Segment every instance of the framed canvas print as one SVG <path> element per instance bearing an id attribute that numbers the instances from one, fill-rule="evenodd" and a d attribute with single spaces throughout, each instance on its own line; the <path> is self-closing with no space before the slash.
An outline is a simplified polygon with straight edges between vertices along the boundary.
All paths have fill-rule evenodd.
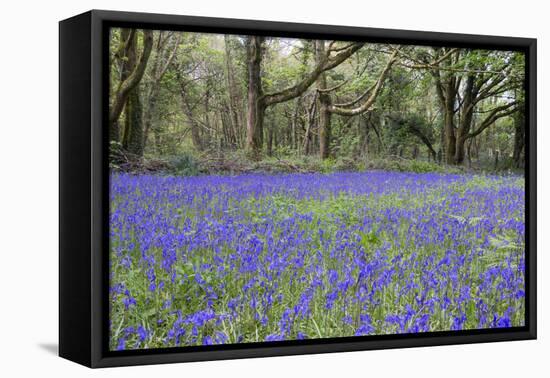
<path id="1" fill-rule="evenodd" d="M 536 338 L 536 40 L 532 39 L 102 11 L 95 10 L 60 22 L 60 356 L 91 367 L 99 367 L 528 339 Z"/>

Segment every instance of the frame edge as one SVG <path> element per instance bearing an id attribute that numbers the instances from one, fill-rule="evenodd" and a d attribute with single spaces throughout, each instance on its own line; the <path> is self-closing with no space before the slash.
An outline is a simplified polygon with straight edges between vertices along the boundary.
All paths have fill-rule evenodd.
<path id="1" fill-rule="evenodd" d="M 92 81 L 90 58 L 91 54 L 90 25 L 91 11 L 59 22 L 59 356 L 83 365 L 90 366 L 91 325 L 90 320 L 91 303 L 90 298 L 90 287 L 93 277 L 90 267 L 91 241 L 89 226 L 91 213 L 89 184 L 90 180 L 90 152 L 91 147 L 89 134 L 90 116 L 90 88 Z"/>

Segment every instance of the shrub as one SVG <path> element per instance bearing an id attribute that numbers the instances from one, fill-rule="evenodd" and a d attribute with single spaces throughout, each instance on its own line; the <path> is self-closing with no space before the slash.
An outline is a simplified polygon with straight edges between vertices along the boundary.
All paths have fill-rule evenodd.
<path id="1" fill-rule="evenodd" d="M 198 162 L 192 155 L 187 153 L 183 153 L 174 157 L 169 160 L 169 173 L 179 176 L 192 176 L 200 174 L 199 166 Z"/>
<path id="2" fill-rule="evenodd" d="M 399 159 L 376 159 L 365 162 L 364 170 L 382 170 L 403 172 L 424 173 L 434 172 L 441 173 L 460 173 L 464 170 L 460 167 L 456 167 L 444 165 L 440 165 L 436 163 L 419 160 L 410 160 L 401 158 Z"/>
<path id="3" fill-rule="evenodd" d="M 114 141 L 110 141 L 109 150 L 109 169 L 116 171 L 120 170 L 120 166 L 125 162 L 125 158 L 123 152 L 122 143 Z"/>

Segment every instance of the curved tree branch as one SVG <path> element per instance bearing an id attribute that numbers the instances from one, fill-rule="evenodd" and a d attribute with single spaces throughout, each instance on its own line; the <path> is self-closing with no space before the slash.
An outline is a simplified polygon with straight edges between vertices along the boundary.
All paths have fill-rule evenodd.
<path id="1" fill-rule="evenodd" d="M 350 79 L 347 79 L 338 84 L 334 85 L 333 87 L 327 88 L 316 88 L 317 91 L 321 93 L 326 93 L 334 91 L 340 88 L 346 84 L 350 82 Z"/>
<path id="2" fill-rule="evenodd" d="M 368 87 L 363 93 L 354 99 L 350 101 L 343 103 L 337 103 L 333 105 L 336 107 L 349 107 L 354 105 L 360 101 L 368 95 L 376 87 L 377 83 L 376 81 L 372 86 Z"/>
<path id="3" fill-rule="evenodd" d="M 363 104 L 358 107 L 350 109 L 340 107 L 333 105 L 328 107 L 329 112 L 341 115 L 350 116 L 361 114 L 369 110 L 373 104 L 376 99 L 382 88 L 386 78 L 393 64 L 397 61 L 397 57 L 399 50 L 395 50 L 388 61 L 386 65 L 379 76 L 373 88 L 372 92 L 368 98 Z"/>
<path id="4" fill-rule="evenodd" d="M 137 64 L 132 72 L 128 77 L 128 78 L 121 83 L 114 98 L 109 115 L 109 122 L 111 125 L 117 121 L 121 114 L 125 103 L 131 90 L 137 86 L 143 76 L 153 45 L 153 34 L 151 30 L 144 30 L 143 35 L 144 39 L 143 51 Z"/>
<path id="5" fill-rule="evenodd" d="M 518 102 L 514 101 L 505 105 L 499 106 L 493 109 L 481 123 L 479 127 L 465 136 L 465 140 L 466 139 L 472 138 L 482 133 L 486 129 L 494 123 L 497 119 L 502 118 L 508 116 L 512 114 L 518 110 Z"/>
<path id="6" fill-rule="evenodd" d="M 316 81 L 320 74 L 337 66 L 343 62 L 363 46 L 365 43 L 353 43 L 346 49 L 333 56 L 328 53 L 321 60 L 318 65 L 299 82 L 293 86 L 277 92 L 269 94 L 265 94 L 263 97 L 263 103 L 267 106 L 287 101 L 299 96 L 304 92 Z"/>

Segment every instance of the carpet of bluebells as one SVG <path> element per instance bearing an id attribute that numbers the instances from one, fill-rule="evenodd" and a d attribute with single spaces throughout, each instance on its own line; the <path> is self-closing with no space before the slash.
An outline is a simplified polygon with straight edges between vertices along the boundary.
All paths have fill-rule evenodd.
<path id="1" fill-rule="evenodd" d="M 115 350 L 403 333 L 522 326 L 524 322 L 524 242 L 525 232 L 524 179 L 518 176 L 499 176 L 367 172 L 357 173 L 175 177 L 119 174 L 111 175 L 110 250 L 110 348 Z"/>

